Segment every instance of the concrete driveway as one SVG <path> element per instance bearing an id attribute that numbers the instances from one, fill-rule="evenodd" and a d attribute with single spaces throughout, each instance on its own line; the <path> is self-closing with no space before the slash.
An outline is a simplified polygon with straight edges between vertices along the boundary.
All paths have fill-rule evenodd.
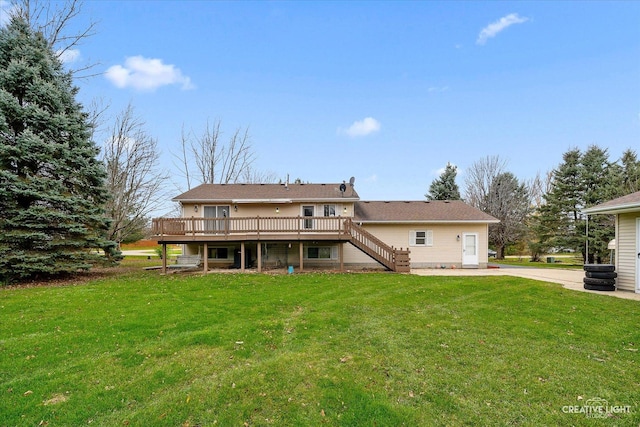
<path id="1" fill-rule="evenodd" d="M 640 301 L 640 294 L 628 291 L 616 291 L 610 292 L 586 290 L 583 286 L 584 271 L 580 270 L 563 269 L 527 268 L 489 268 L 487 269 L 412 269 L 411 274 L 426 276 L 493 276 L 508 275 L 547 282 L 558 283 L 567 289 L 634 300 Z"/>

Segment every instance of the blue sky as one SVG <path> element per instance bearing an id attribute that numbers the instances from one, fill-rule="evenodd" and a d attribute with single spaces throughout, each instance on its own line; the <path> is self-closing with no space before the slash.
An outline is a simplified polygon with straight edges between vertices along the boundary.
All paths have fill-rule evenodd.
<path id="1" fill-rule="evenodd" d="M 339 182 L 353 176 L 362 200 L 420 200 L 448 161 L 459 167 L 458 184 L 464 188 L 464 170 L 483 157 L 496 154 L 508 162 L 507 169 L 523 180 L 557 167 L 567 149 L 595 144 L 608 149 L 612 160 L 617 160 L 627 147 L 640 151 L 640 2 L 563 1 L 559 2 L 408 2 L 335 2 L 87 1 L 80 21 L 97 20 L 97 34 L 80 45 L 74 62 L 100 62 L 94 70 L 103 74 L 79 81 L 80 100 L 87 104 L 97 97 L 110 105 L 109 114 L 115 115 L 131 102 L 161 147 L 163 167 L 174 168 L 171 152 L 178 153 L 181 127 L 201 132 L 208 121 L 219 119 L 227 135 L 239 127 L 249 127 L 258 169 L 311 182 Z"/>

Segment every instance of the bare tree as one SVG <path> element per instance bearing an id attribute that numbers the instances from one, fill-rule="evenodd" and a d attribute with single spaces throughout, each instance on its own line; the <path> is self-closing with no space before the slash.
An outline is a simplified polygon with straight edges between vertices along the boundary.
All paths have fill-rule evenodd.
<path id="1" fill-rule="evenodd" d="M 178 166 L 190 190 L 193 185 L 218 183 L 259 182 L 261 183 L 276 182 L 275 174 L 258 172 L 253 167 L 255 157 L 248 128 L 237 128 L 226 143 L 222 141 L 221 120 L 216 120 L 213 124 L 207 123 L 205 130 L 199 135 L 182 130 L 180 153 L 173 156 L 180 162 Z"/>
<path id="2" fill-rule="evenodd" d="M 274 183 L 278 182 L 279 179 L 276 173 L 271 171 L 260 171 L 254 168 L 249 168 L 243 172 L 241 177 L 241 181 L 245 183 L 261 184 Z"/>
<path id="3" fill-rule="evenodd" d="M 526 230 L 526 219 L 531 209 L 531 197 L 532 193 L 528 185 L 519 182 L 513 174 L 505 171 L 507 162 L 496 156 L 489 156 L 476 162 L 467 170 L 465 179 L 466 187 L 465 191 L 466 201 L 484 212 L 490 214 L 501 221 L 497 224 L 491 224 L 489 228 L 489 241 L 495 246 L 498 253 L 498 258 L 503 258 L 506 246 L 514 243 L 525 236 Z"/>
<path id="4" fill-rule="evenodd" d="M 9 15 L 22 17 L 28 22 L 30 27 L 36 31 L 41 33 L 55 52 L 58 58 L 62 59 L 71 53 L 86 39 L 94 35 L 96 30 L 96 24 L 93 20 L 79 27 L 72 25 L 82 13 L 83 4 L 82 0 L 51 1 L 47 0 L 10 0 Z M 96 64 L 90 64 L 71 71 L 74 73 L 87 70 Z"/>
<path id="5" fill-rule="evenodd" d="M 489 224 L 489 239 L 496 247 L 500 259 L 504 258 L 506 246 L 518 242 L 526 236 L 527 229 L 526 222 L 528 216 L 531 211 L 531 192 L 527 185 L 519 182 L 517 178 L 510 172 L 505 172 L 498 175 L 493 179 L 485 202 L 486 212 L 500 220 L 499 224 Z"/>
<path id="6" fill-rule="evenodd" d="M 465 201 L 473 206 L 478 208 L 483 211 L 487 212 L 488 207 L 486 205 L 489 199 L 488 195 L 492 183 L 497 176 L 505 172 L 506 166 L 506 161 L 499 158 L 499 156 L 488 156 L 471 165 L 466 171 L 465 178 Z"/>
<path id="7" fill-rule="evenodd" d="M 163 187 L 169 176 L 159 170 L 159 155 L 156 139 L 152 138 L 144 129 L 144 122 L 135 116 L 133 107 L 129 105 L 115 120 L 110 136 L 104 144 L 102 158 L 107 171 L 107 186 L 112 196 L 107 206 L 107 214 L 112 220 L 108 238 L 119 243 L 140 237 L 142 230 L 147 226 L 149 214 L 160 207 L 167 197 Z"/>
<path id="8" fill-rule="evenodd" d="M 553 174 L 551 170 L 542 177 L 538 171 L 535 177 L 526 183 L 527 187 L 530 192 L 530 197 L 533 208 L 538 209 L 544 202 L 544 198 L 545 194 L 547 194 L 551 187 L 552 178 Z"/>

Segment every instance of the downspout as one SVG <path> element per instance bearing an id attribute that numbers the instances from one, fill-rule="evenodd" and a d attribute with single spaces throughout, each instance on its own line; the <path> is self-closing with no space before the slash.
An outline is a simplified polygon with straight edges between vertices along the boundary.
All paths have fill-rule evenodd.
<path id="1" fill-rule="evenodd" d="M 588 220 L 589 216 L 590 215 L 586 214 L 586 251 L 585 262 L 583 263 L 588 264 L 589 262 L 589 224 Z"/>

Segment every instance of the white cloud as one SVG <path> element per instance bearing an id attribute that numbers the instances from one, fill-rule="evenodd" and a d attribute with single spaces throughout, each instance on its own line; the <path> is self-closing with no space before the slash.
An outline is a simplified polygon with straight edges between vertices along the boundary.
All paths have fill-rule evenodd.
<path id="1" fill-rule="evenodd" d="M 360 121 L 354 122 L 350 127 L 345 130 L 339 129 L 339 133 L 343 133 L 351 137 L 359 137 L 368 135 L 376 132 L 380 130 L 381 126 L 379 122 L 375 119 L 371 117 L 367 117 Z"/>
<path id="2" fill-rule="evenodd" d="M 131 87 L 137 90 L 148 91 L 152 91 L 161 86 L 179 84 L 183 90 L 193 89 L 194 87 L 189 77 L 183 75 L 180 69 L 171 64 L 164 64 L 161 59 L 145 58 L 141 56 L 134 56 L 126 58 L 124 66 L 119 65 L 115 65 L 109 68 L 106 72 L 106 78 L 112 82 L 116 87 L 121 88 Z"/>
<path id="3" fill-rule="evenodd" d="M 75 62 L 80 58 L 80 51 L 77 49 L 69 49 L 62 51 L 58 51 L 57 54 L 58 58 L 64 63 L 67 64 Z"/>
<path id="4" fill-rule="evenodd" d="M 476 43 L 480 45 L 484 45 L 488 39 L 496 36 L 496 35 L 510 26 L 516 24 L 521 24 L 528 21 L 530 19 L 525 17 L 520 17 L 517 13 L 513 13 L 499 19 L 499 20 L 492 23 L 482 29 L 477 39 Z"/>

